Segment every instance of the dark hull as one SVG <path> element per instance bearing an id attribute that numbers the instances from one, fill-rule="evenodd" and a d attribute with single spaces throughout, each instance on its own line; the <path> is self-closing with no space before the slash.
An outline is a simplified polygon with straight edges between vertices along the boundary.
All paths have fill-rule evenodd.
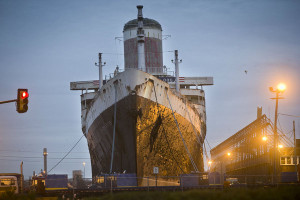
<path id="1" fill-rule="evenodd" d="M 153 176 L 153 167 L 159 167 L 159 176 L 177 176 L 181 174 L 190 173 L 195 170 L 192 165 L 189 157 L 175 123 L 171 110 L 165 106 L 159 105 L 152 101 L 135 95 L 129 95 L 117 103 L 117 119 L 114 158 L 112 172 L 121 173 L 126 169 L 126 173 L 135 173 L 138 177 Z M 92 124 L 88 131 L 87 137 L 91 160 L 93 177 L 97 176 L 104 173 L 109 173 L 110 169 L 113 136 L 114 112 L 114 105 L 102 112 Z M 203 165 L 202 142 L 198 144 L 192 125 L 189 120 L 175 113 L 181 132 L 194 161 L 199 171 L 203 171 Z"/>

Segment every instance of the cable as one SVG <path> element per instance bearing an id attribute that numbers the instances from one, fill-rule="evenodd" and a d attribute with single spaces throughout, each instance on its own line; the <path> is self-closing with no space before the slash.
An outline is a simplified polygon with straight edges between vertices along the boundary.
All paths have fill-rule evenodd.
<path id="1" fill-rule="evenodd" d="M 25 163 L 44 163 L 42 162 L 44 161 L 40 160 L 41 161 L 37 160 L 33 161 L 35 160 L 30 160 L 16 159 L 1 159 L 0 157 L 0 160 L 7 161 L 13 161 L 18 162 L 23 161 Z M 83 163 L 80 161 L 76 161 L 78 162 L 72 161 L 74 162 L 63 162 L 66 163 Z M 88 161 L 86 164 L 90 164 Z"/>
<path id="2" fill-rule="evenodd" d="M 278 113 L 280 115 L 288 116 L 293 117 L 300 118 L 300 116 L 292 115 L 288 114 Z"/>
<path id="3" fill-rule="evenodd" d="M 78 141 L 76 143 L 64 157 L 55 165 L 46 173 L 49 173 L 57 166 L 63 161 L 61 160 L 64 160 L 68 155 L 77 145 L 81 140 L 82 139 L 84 135 L 82 135 Z"/>
<path id="4" fill-rule="evenodd" d="M 39 154 L 43 152 L 39 151 L 30 151 L 16 150 L 0 150 L 0 152 L 8 152 L 21 153 L 19 152 L 24 153 L 39 153 Z M 49 153 L 47 154 L 52 153 L 68 153 L 66 152 L 53 152 L 51 151 L 46 153 Z M 73 153 L 90 153 L 88 152 L 70 152 Z"/>
<path id="5" fill-rule="evenodd" d="M 166 92 L 167 98 L 172 112 L 174 119 L 175 122 L 178 130 L 179 132 L 183 143 L 188 155 L 193 166 L 195 171 L 198 172 L 199 172 L 199 171 L 194 161 L 190 152 L 191 151 L 189 151 L 184 139 L 179 127 L 179 126 L 174 113 L 170 100 L 168 96 L 168 92 Z"/>
<path id="6" fill-rule="evenodd" d="M 203 144 L 205 156 L 206 156 L 207 161 L 210 160 L 208 155 L 207 152 L 205 144 L 205 141 Z"/>
<path id="7" fill-rule="evenodd" d="M 206 137 L 205 138 L 205 139 L 207 143 L 210 150 L 212 149 Z"/>
<path id="8" fill-rule="evenodd" d="M 185 99 L 185 109 L 188 115 L 190 122 L 190 123 L 192 126 L 196 139 L 197 142 L 201 145 L 202 145 L 201 140 L 200 140 L 198 135 L 192 122 L 191 118 L 187 109 L 186 103 L 187 101 L 187 99 Z M 204 133 L 200 133 L 200 137 L 203 138 L 202 135 Z"/>
<path id="9" fill-rule="evenodd" d="M 172 156 L 177 165 L 180 169 L 183 174 L 184 172 L 177 160 L 174 155 L 170 146 L 169 141 L 167 137 L 166 132 L 164 127 L 164 123 L 162 121 L 162 126 L 164 135 L 168 146 L 168 150 L 169 149 Z M 153 84 L 154 90 L 156 100 L 156 104 L 158 111 L 159 116 L 161 116 L 158 102 L 157 97 L 155 86 L 154 82 Z"/>
<path id="10" fill-rule="evenodd" d="M 40 157 L 28 156 L 6 156 L 8 155 L 1 156 L 0 154 L 0 159 L 1 157 L 14 158 L 24 158 L 24 159 L 29 158 L 33 158 L 36 159 L 34 158 L 41 159 L 44 157 Z M 89 158 L 78 158 L 72 157 L 74 158 L 64 158 L 67 159 L 91 159 Z M 57 158 L 53 157 L 55 158 L 49 157 L 51 158 L 48 157 L 47 159 L 63 159 L 61 158 Z"/>

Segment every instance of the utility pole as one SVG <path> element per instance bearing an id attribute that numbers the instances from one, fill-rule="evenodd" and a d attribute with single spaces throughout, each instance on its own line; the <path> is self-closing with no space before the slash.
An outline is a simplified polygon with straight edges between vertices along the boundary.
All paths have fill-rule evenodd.
<path id="1" fill-rule="evenodd" d="M 296 142 L 295 129 L 295 121 L 293 121 L 293 127 L 294 141 L 294 157 L 293 161 L 295 165 L 295 171 L 297 174 L 297 157 L 296 148 L 297 150 L 296 146 Z"/>
<path id="2" fill-rule="evenodd" d="M 20 165 L 20 171 L 21 175 L 20 180 L 21 178 L 20 183 L 20 189 L 22 195 L 23 192 L 23 185 L 24 181 L 23 170 L 23 160 Z"/>
<path id="3" fill-rule="evenodd" d="M 275 99 L 276 101 L 275 113 L 274 126 L 274 131 L 273 129 L 274 135 L 274 156 L 273 163 L 274 167 L 272 179 L 272 184 L 278 183 L 277 182 L 277 166 L 279 163 L 277 158 L 278 156 L 278 148 L 277 150 L 278 144 L 278 134 L 277 130 L 278 112 L 278 101 L 279 99 L 283 99 L 283 97 L 279 97 L 279 94 L 284 92 L 286 88 L 285 84 L 281 83 L 279 84 L 278 85 L 276 89 L 275 89 L 272 87 L 269 88 L 271 92 L 272 92 L 276 93 L 276 97 L 270 99 Z"/>
<path id="4" fill-rule="evenodd" d="M 43 149 L 44 163 L 44 172 L 46 176 L 47 174 L 47 156 L 48 152 L 47 154 L 47 148 L 45 148 Z"/>
<path id="5" fill-rule="evenodd" d="M 277 182 L 277 154 L 278 138 L 277 128 L 278 114 L 278 102 L 279 94 L 280 93 L 276 92 L 276 99 L 275 97 L 276 103 L 275 111 L 274 128 L 274 163 L 273 184 Z"/>

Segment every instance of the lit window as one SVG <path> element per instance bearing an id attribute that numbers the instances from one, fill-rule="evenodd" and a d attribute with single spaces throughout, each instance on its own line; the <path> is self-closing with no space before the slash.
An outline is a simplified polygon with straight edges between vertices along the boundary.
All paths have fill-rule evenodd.
<path id="1" fill-rule="evenodd" d="M 287 157 L 287 163 L 285 164 L 291 164 L 291 157 Z"/>
<path id="2" fill-rule="evenodd" d="M 281 157 L 280 162 L 281 165 L 285 165 L 285 157 Z"/>
<path id="3" fill-rule="evenodd" d="M 293 164 L 292 162 L 293 165 L 297 164 L 297 157 L 293 157 Z"/>

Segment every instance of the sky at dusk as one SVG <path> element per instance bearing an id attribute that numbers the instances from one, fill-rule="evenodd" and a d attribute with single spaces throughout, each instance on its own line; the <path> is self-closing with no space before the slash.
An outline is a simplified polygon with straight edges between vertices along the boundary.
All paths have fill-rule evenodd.
<path id="1" fill-rule="evenodd" d="M 20 161 L 23 161 L 25 179 L 32 175 L 33 171 L 39 172 L 43 167 L 42 148 L 48 148 L 48 170 L 52 168 L 75 144 L 82 135 L 81 126 L 80 91 L 70 91 L 70 81 L 98 80 L 98 69 L 94 64 L 98 59 L 98 53 L 103 52 L 103 60 L 107 63 L 104 69 L 104 74 L 112 73 L 117 65 L 123 68 L 123 42 L 114 37 L 122 37 L 123 24 L 137 17 L 136 5 L 144 5 L 143 13 L 145 17 L 157 20 L 162 26 L 163 34 L 172 36 L 163 41 L 164 65 L 173 70 L 172 59 L 176 48 L 179 52 L 179 58 L 183 60 L 180 66 L 180 76 L 214 76 L 214 86 L 205 86 L 207 111 L 207 139 L 212 148 L 256 119 L 256 108 L 262 105 L 264 114 L 274 121 L 275 102 L 269 98 L 274 97 L 268 88 L 282 82 L 286 83 L 287 88 L 283 95 L 286 98 L 279 101 L 279 113 L 300 116 L 300 0 L 255 0 L 251 1 L 235 0 L 163 0 L 141 1 L 134 0 L 118 1 L 90 0 L 53 0 L 49 1 L 31 0 L 0 0 L 0 101 L 15 99 L 18 88 L 29 88 L 29 108 L 27 113 L 21 114 L 17 113 L 14 103 L 0 104 L 0 173 L 11 172 L 19 172 Z M 84 137 L 74 149 L 51 173 L 71 175 L 72 170 L 83 170 L 83 162 L 87 163 L 85 167 L 86 177 L 91 177 L 91 167 L 86 139 Z M 300 138 L 300 118 L 279 115 L 280 129 L 289 134 L 292 129 L 292 120 L 296 121 L 296 136 Z"/>

